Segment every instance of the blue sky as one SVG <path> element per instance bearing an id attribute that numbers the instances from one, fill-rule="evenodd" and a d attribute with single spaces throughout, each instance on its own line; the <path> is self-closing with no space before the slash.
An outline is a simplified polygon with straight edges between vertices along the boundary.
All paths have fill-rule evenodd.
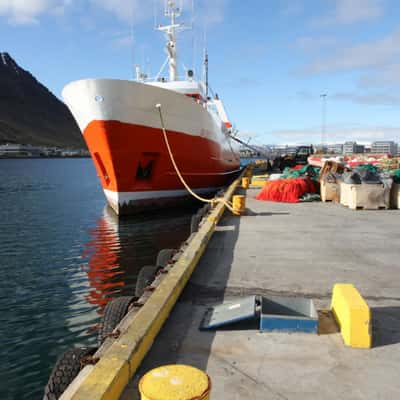
<path id="1" fill-rule="evenodd" d="M 189 68 L 194 64 L 199 73 L 205 30 L 210 61 L 210 82 L 213 89 L 224 100 L 229 116 L 244 137 L 251 136 L 254 143 L 319 143 L 321 135 L 322 105 L 320 94 L 327 93 L 327 141 L 334 142 L 353 139 L 362 142 L 386 139 L 400 140 L 399 107 L 400 103 L 400 8 L 396 0 L 257 0 L 250 1 L 228 0 L 194 0 L 194 29 L 180 34 L 178 43 L 182 63 Z M 133 78 L 133 64 L 141 64 L 149 74 L 155 75 L 164 60 L 163 37 L 154 30 L 154 0 L 0 0 L 0 51 L 8 51 L 22 67 L 30 71 L 54 93 L 59 96 L 64 85 L 73 80 L 90 77 Z M 191 22 L 191 0 L 184 0 L 185 22 Z"/>

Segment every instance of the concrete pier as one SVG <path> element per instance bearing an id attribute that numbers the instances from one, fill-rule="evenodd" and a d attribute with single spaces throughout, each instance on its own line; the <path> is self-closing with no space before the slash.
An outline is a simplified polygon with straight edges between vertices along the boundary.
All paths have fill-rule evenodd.
<path id="1" fill-rule="evenodd" d="M 192 365 L 206 371 L 212 379 L 211 399 L 319 399 L 400 399 L 400 215 L 398 210 L 378 211 L 353 211 L 336 204 L 328 203 L 287 204 L 257 201 L 254 197 L 260 189 L 248 189 L 247 194 L 247 214 L 239 218 L 225 212 L 196 269 L 179 300 L 136 374 L 120 398 L 124 400 L 139 399 L 137 384 L 140 377 L 152 368 L 171 363 L 182 363 Z M 332 288 L 335 283 L 353 283 L 367 301 L 372 310 L 374 343 L 372 349 L 364 350 L 345 347 L 340 333 L 310 334 L 260 333 L 254 323 L 241 324 L 213 332 L 199 331 L 198 327 L 207 307 L 214 304 L 252 294 L 282 294 L 286 296 L 303 296 L 313 298 L 318 309 L 329 308 Z"/>

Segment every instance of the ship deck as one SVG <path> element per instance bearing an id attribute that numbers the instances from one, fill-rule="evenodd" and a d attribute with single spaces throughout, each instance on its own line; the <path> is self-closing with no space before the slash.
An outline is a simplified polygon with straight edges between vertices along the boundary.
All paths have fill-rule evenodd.
<path id="1" fill-rule="evenodd" d="M 388 399 L 400 398 L 400 269 L 398 245 L 400 237 L 398 210 L 378 211 L 352 211 L 337 204 L 323 203 L 282 204 L 254 200 L 257 190 L 249 189 L 247 193 L 247 214 L 239 218 L 225 212 L 192 277 L 138 371 L 121 396 L 123 400 L 139 399 L 137 388 L 139 378 L 151 368 L 172 363 L 182 363 L 195 366 L 207 372 L 212 380 L 211 399 Z M 344 346 L 340 332 L 321 335 L 259 332 L 253 323 L 240 324 L 215 331 L 199 331 L 199 325 L 208 306 L 254 294 L 280 294 L 290 296 L 305 296 L 313 299 L 318 309 L 329 308 L 333 284 L 338 283 L 353 283 L 367 301 L 372 310 L 374 340 L 372 349 L 364 350 Z"/>

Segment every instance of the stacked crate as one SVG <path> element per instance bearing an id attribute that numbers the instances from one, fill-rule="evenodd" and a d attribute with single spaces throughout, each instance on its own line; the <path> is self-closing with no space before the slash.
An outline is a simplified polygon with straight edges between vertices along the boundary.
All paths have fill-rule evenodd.
<path id="1" fill-rule="evenodd" d="M 342 182 L 340 185 L 340 203 L 354 210 L 359 208 L 364 209 L 388 209 L 390 204 L 390 193 L 383 184 L 347 184 Z"/>

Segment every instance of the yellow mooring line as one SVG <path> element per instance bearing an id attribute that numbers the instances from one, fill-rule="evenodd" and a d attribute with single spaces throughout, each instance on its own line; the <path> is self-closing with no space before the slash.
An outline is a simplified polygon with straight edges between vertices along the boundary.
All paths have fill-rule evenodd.
<path id="1" fill-rule="evenodd" d="M 119 398 L 130 379 L 136 372 L 145 356 L 151 347 L 158 333 L 169 315 L 186 284 L 190 278 L 214 231 L 216 225 L 223 214 L 226 205 L 232 197 L 236 189 L 240 185 L 242 176 L 246 174 L 246 170 L 229 187 L 224 197 L 225 202 L 219 202 L 211 212 L 169 272 L 141 308 L 137 312 L 128 314 L 124 320 L 125 329 L 117 339 L 102 353 L 99 361 L 94 365 L 86 366 L 62 395 L 60 400 L 114 400 Z"/>
<path id="2" fill-rule="evenodd" d="M 234 213 L 233 205 L 223 197 L 221 198 L 214 198 L 208 199 L 198 195 L 192 190 L 183 177 L 178 167 L 171 149 L 166 130 L 163 116 L 162 112 L 162 108 L 161 104 L 157 104 L 156 107 L 159 112 L 160 121 L 164 139 L 171 162 L 176 172 L 178 177 L 183 185 L 190 194 L 198 200 L 205 203 L 209 203 L 214 204 L 222 202 L 230 211 Z"/>

